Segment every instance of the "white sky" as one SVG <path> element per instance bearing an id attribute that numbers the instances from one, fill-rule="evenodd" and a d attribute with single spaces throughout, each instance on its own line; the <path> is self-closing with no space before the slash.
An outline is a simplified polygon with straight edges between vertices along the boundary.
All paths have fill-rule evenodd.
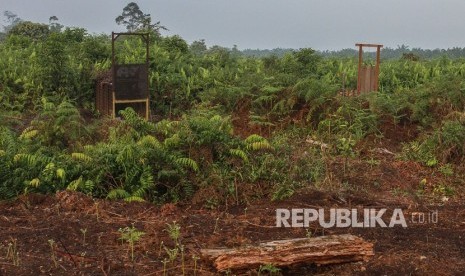
<path id="1" fill-rule="evenodd" d="M 465 47 L 465 0 L 327 0 L 140 0 L 136 1 L 143 12 L 151 14 L 154 21 L 159 21 L 171 31 L 163 33 L 171 35 L 178 34 L 189 42 L 204 38 L 209 46 L 217 44 L 228 47 L 238 45 L 239 49 L 252 48 L 270 49 L 279 47 L 286 48 L 298 48 L 309 47 L 320 50 L 331 49 L 354 48 L 356 42 L 380 43 L 393 48 L 403 44 L 413 47 L 430 48 L 438 48 Z M 53 15 L 59 18 L 59 23 L 69 26 L 83 27 L 97 33 L 125 30 L 116 24 L 115 19 L 130 0 L 0 0 L 0 11 L 9 10 L 19 15 L 23 19 L 38 22 L 48 23 L 48 18 Z"/>

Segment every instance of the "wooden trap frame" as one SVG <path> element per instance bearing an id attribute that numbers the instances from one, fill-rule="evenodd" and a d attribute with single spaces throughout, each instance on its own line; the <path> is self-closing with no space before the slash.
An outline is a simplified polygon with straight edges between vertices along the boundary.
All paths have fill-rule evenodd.
<path id="1" fill-rule="evenodd" d="M 357 84 L 357 94 L 365 93 L 374 91 L 378 91 L 379 85 L 380 60 L 380 51 L 383 45 L 377 44 L 369 44 L 357 43 L 356 46 L 359 47 L 358 75 Z M 376 48 L 376 62 L 374 66 L 370 65 L 363 65 L 363 47 L 372 47 Z"/>
<path id="2" fill-rule="evenodd" d="M 149 68 L 149 33 L 118 33 L 112 32 L 112 56 L 111 81 L 108 79 L 97 84 L 96 91 L 96 107 L 100 114 L 106 116 L 116 117 L 117 110 L 126 107 L 131 107 L 142 117 L 148 120 L 150 115 L 149 76 L 148 77 Z M 145 43 L 146 49 L 145 63 L 125 64 L 121 64 L 116 60 L 115 45 L 116 40 L 122 36 L 140 36 Z"/>

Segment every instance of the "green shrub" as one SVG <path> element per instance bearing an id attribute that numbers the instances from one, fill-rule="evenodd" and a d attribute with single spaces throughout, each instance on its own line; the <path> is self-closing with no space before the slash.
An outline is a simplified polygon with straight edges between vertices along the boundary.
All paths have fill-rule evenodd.
<path id="1" fill-rule="evenodd" d="M 430 166 L 435 166 L 440 162 L 445 163 L 462 161 L 465 151 L 465 125 L 458 121 L 445 121 L 440 128 L 437 129 L 432 133 L 426 136 L 419 141 L 414 141 L 404 146 L 403 150 L 403 154 L 406 158 L 418 161 Z"/>

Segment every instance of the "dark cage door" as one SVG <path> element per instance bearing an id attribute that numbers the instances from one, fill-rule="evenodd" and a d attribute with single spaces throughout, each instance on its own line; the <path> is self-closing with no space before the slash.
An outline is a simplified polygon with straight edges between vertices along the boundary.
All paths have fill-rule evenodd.
<path id="1" fill-rule="evenodd" d="M 148 68 L 147 64 L 125 64 L 123 65 L 115 65 L 114 76 L 114 84 L 115 100 L 135 100 L 144 99 L 148 98 Z"/>

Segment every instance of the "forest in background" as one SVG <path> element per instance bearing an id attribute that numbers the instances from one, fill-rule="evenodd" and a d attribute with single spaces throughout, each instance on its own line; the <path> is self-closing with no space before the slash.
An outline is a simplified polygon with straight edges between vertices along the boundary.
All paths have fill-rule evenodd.
<path id="1" fill-rule="evenodd" d="M 460 167 L 464 152 L 465 60 L 448 56 L 464 49 L 440 50 L 441 56 L 427 59 L 428 55 L 435 56 L 435 51 L 420 50 L 416 52 L 403 46 L 395 50 L 385 49 L 382 56 L 392 52 L 381 64 L 380 91 L 356 97 L 340 97 L 340 91 L 356 89 L 357 61 L 353 51 L 342 50 L 352 54 L 322 53 L 306 48 L 258 57 L 242 54 L 238 50 L 219 46 L 207 47 L 203 39 L 189 44 L 179 36 L 162 36 L 159 31 L 165 28 L 135 6 L 128 6 L 116 20 L 130 31 L 151 32 L 150 86 L 152 119 L 148 121 L 139 118 L 131 108 L 120 112 L 123 120 L 100 118 L 94 105 L 95 87 L 99 80 L 107 76 L 111 65 L 111 41 L 108 35 L 94 35 L 81 28 L 63 27 L 54 16 L 47 25 L 22 20 L 12 13 L 5 13 L 10 22 L 0 46 L 0 117 L 0 198 L 11 198 L 26 193 L 50 193 L 65 189 L 79 191 L 97 197 L 161 203 L 196 198 L 210 206 L 265 197 L 275 200 L 288 197 L 300 188 L 323 184 L 328 178 L 328 161 L 341 157 L 344 173 L 338 181 L 346 184 L 345 173 L 352 161 L 360 158 L 359 144 L 373 137 L 383 137 L 384 125 L 413 126 L 421 134 L 403 143 L 397 158 L 412 160 L 436 169 L 441 174 L 452 175 L 455 169 Z M 143 61 L 144 49 L 138 39 L 127 39 L 118 45 L 119 59 L 127 63 Z M 310 138 L 330 146 L 329 150 L 314 148 L 296 156 L 301 140 Z M 454 194 L 454 188 L 443 182 L 440 188 L 430 188 L 442 196 Z"/>
<path id="2" fill-rule="evenodd" d="M 411 48 L 405 45 L 400 45 L 395 48 L 385 47 L 381 49 L 381 55 L 383 60 L 392 59 L 400 59 L 404 57 L 413 57 L 417 59 L 429 59 L 445 57 L 453 59 L 465 58 L 465 48 L 455 47 L 447 49 L 433 49 Z M 273 49 L 247 49 L 240 51 L 244 56 L 258 57 L 276 56 L 281 57 L 290 52 L 295 51 L 295 49 L 283 48 L 277 48 Z M 352 58 L 358 55 L 358 51 L 354 45 L 354 48 L 335 50 L 316 51 L 321 55 L 325 57 L 344 58 Z M 375 53 L 371 52 L 366 52 L 365 57 L 374 57 Z"/>

